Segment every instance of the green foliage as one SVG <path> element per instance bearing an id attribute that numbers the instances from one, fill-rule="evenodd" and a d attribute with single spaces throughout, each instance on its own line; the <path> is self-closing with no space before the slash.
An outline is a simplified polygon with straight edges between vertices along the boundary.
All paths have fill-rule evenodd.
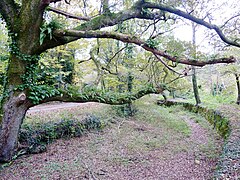
<path id="1" fill-rule="evenodd" d="M 142 8 L 141 14 L 143 15 L 147 15 L 151 14 L 150 10 L 147 8 Z"/>
<path id="2" fill-rule="evenodd" d="M 55 96 L 53 95 L 59 94 L 59 91 L 55 89 L 55 88 L 48 85 L 43 85 L 39 84 L 38 77 L 39 79 L 38 68 L 38 64 L 39 56 L 35 56 L 26 55 L 22 53 L 20 53 L 18 49 L 13 43 L 12 47 L 16 55 L 19 56 L 22 60 L 27 62 L 26 71 L 24 75 L 22 75 L 23 84 L 19 85 L 15 88 L 15 90 L 19 90 L 24 91 L 22 90 L 28 89 L 29 94 L 28 98 L 31 99 L 34 104 L 39 104 L 39 102 L 45 98 Z"/>
<path id="3" fill-rule="evenodd" d="M 47 54 L 46 52 L 42 57 L 39 62 L 39 66 L 38 73 L 39 74 L 38 81 L 42 83 L 43 84 L 54 85 L 55 87 L 62 88 L 68 84 L 69 84 L 73 83 L 74 73 L 75 73 L 74 68 L 76 60 L 75 57 L 75 44 L 71 45 L 73 46 L 63 46 L 49 50 Z"/>
<path id="4" fill-rule="evenodd" d="M 21 76 L 23 83 L 20 85 L 16 86 L 14 90 L 17 91 L 19 90 L 22 91 L 27 89 L 29 93 L 29 99 L 31 99 L 34 104 L 37 104 L 46 97 L 50 97 L 58 93 L 58 91 L 53 89 L 53 87 L 49 87 L 45 85 L 40 85 L 37 80 L 38 78 L 38 72 L 37 74 L 38 66 L 38 62 L 41 56 L 37 55 L 30 55 L 22 53 L 19 48 L 17 44 L 15 39 L 17 35 L 11 35 L 10 33 L 12 41 L 10 45 L 10 52 L 18 58 L 22 60 L 26 64 L 25 69 L 25 73 Z M 4 77 L 4 73 L 0 75 Z"/>
<path id="5" fill-rule="evenodd" d="M 16 38 L 15 35 L 11 35 L 12 42 L 11 43 L 9 47 L 10 48 L 10 52 L 18 58 L 27 63 L 35 63 L 39 61 L 40 57 L 39 55 L 30 55 L 22 53 L 19 48 L 15 39 Z M 30 66 L 29 68 L 31 68 Z"/>
<path id="6" fill-rule="evenodd" d="M 151 38 L 147 40 L 146 43 L 150 48 L 152 48 L 156 49 L 159 44 L 159 42 L 155 39 L 151 39 Z"/>
<path id="7" fill-rule="evenodd" d="M 85 120 L 84 122 L 84 126 L 87 130 L 94 129 L 100 129 L 104 127 L 104 123 L 101 122 L 99 118 L 93 115 L 89 115 Z"/>
<path id="8" fill-rule="evenodd" d="M 46 98 L 52 97 L 56 95 L 59 95 L 60 93 L 60 91 L 53 87 L 46 85 L 39 85 L 37 86 L 33 86 L 30 88 L 30 92 L 28 98 L 35 104 L 39 104 L 41 100 L 44 100 Z"/>
<path id="9" fill-rule="evenodd" d="M 5 75 L 7 68 L 9 56 L 9 51 L 8 53 L 9 48 L 7 47 L 8 43 L 8 39 L 7 32 L 5 27 L 5 23 L 0 19 L 0 96 L 1 96 L 3 88 L 3 86 L 6 80 L 6 75 Z"/>
<path id="10" fill-rule="evenodd" d="M 135 115 L 137 111 L 137 107 L 133 104 L 127 103 L 129 104 L 114 106 L 112 106 L 112 108 L 116 113 L 119 117 L 131 117 Z"/>
<path id="11" fill-rule="evenodd" d="M 42 45 L 43 41 L 47 38 L 51 40 L 53 37 L 53 32 L 54 30 L 62 28 L 62 26 L 58 20 L 56 19 L 52 19 L 49 23 L 45 22 L 43 24 L 41 28 L 40 29 L 41 33 L 40 31 L 40 45 Z"/>
<path id="12" fill-rule="evenodd" d="M 23 90 L 27 89 L 29 94 L 28 97 L 35 104 L 39 104 L 43 99 L 51 97 L 60 94 L 59 90 L 58 90 L 54 87 L 54 83 L 51 83 L 52 79 L 44 79 L 44 74 L 47 73 L 42 67 L 41 65 L 39 68 L 39 64 L 40 56 L 38 55 L 28 55 L 20 52 L 20 51 L 16 43 L 13 38 L 10 48 L 11 52 L 15 55 L 20 59 L 26 63 L 26 68 L 25 66 L 26 71 L 24 75 L 21 76 L 23 83 L 15 88 L 15 90 L 19 90 L 23 91 Z M 56 23 L 57 22 L 52 21 L 54 22 L 49 23 L 49 27 L 58 27 Z"/>

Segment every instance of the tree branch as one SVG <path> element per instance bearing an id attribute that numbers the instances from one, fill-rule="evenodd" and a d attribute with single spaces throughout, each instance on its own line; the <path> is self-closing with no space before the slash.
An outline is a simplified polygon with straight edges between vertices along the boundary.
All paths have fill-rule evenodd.
<path id="1" fill-rule="evenodd" d="M 226 21 L 225 22 L 221 27 L 221 28 L 225 27 L 226 24 L 233 19 L 239 16 L 240 16 L 240 14 L 236 14 L 238 15 L 233 16 Z"/>
<path id="2" fill-rule="evenodd" d="M 190 14 L 174 8 L 160 4 L 156 4 L 142 1 L 137 1 L 135 5 L 133 5 L 130 9 L 121 11 L 117 13 L 111 13 L 111 12 L 97 16 L 97 17 L 93 18 L 87 22 L 81 24 L 74 29 L 76 31 L 82 31 L 97 30 L 106 27 L 112 26 L 127 20 L 136 18 L 140 19 L 155 20 L 161 19 L 162 20 L 166 20 L 164 11 L 169 12 L 192 21 L 196 23 L 204 26 L 209 29 L 213 29 L 224 42 L 228 44 L 233 46 L 240 47 L 240 44 L 227 38 L 218 26 L 211 24 L 201 19 L 195 17 Z M 77 36 L 68 36 L 70 37 L 63 36 L 59 36 L 49 40 L 45 40 L 41 46 L 36 53 L 41 53 L 48 49 L 74 41 L 82 37 Z M 160 12 L 145 12 L 142 10 L 147 8 L 160 10 Z M 173 61 L 178 61 L 175 59 L 170 59 Z M 203 65 L 198 64 L 202 67 Z M 219 61 L 224 61 L 223 59 Z"/>
<path id="3" fill-rule="evenodd" d="M 114 105 L 118 105 L 130 103 L 133 101 L 138 99 L 148 94 L 158 94 L 157 90 L 154 88 L 150 88 L 150 87 L 143 90 L 141 90 L 136 93 L 124 93 L 104 92 L 106 93 L 101 92 L 91 91 L 80 93 L 70 93 L 66 91 L 64 91 L 58 96 L 47 98 L 40 103 L 44 103 L 52 101 L 72 102 L 86 103 L 84 102 L 96 102 Z"/>
<path id="4" fill-rule="evenodd" d="M 115 73 L 113 72 L 109 69 L 105 67 L 101 67 L 101 69 L 106 71 L 110 74 L 114 75 L 118 75 L 118 73 Z"/>
<path id="5" fill-rule="evenodd" d="M 80 20 L 89 21 L 90 19 L 90 17 L 77 16 L 69 13 L 67 12 L 65 12 L 61 10 L 51 7 L 48 7 L 48 10 L 64 16 L 68 18 L 70 18 Z"/>
<path id="6" fill-rule="evenodd" d="M 84 23 L 83 23 L 75 28 L 73 29 L 76 30 L 86 31 L 89 30 L 97 30 L 106 27 L 113 26 L 121 22 L 131 19 L 138 18 L 138 19 L 155 20 L 159 19 L 162 20 L 166 20 L 164 13 L 160 12 L 148 13 L 147 14 L 142 12 L 142 8 L 141 8 L 134 6 L 133 7 L 127 10 L 121 11 L 117 13 L 111 13 L 102 14 L 96 17 L 92 18 L 88 21 Z M 53 48 L 57 46 L 66 44 L 68 43 L 80 39 L 77 37 L 70 37 L 63 36 L 59 37 L 56 37 L 51 40 L 45 40 L 40 48 L 39 48 L 37 53 L 41 53 L 50 48 Z"/>
<path id="7" fill-rule="evenodd" d="M 182 74 L 176 71 L 172 68 L 168 66 L 166 62 L 165 62 L 159 57 L 157 56 L 159 55 L 154 54 L 158 61 L 159 61 L 169 70 L 179 75 L 183 75 Z"/>
<path id="8" fill-rule="evenodd" d="M 219 36 L 222 40 L 223 41 L 228 44 L 233 46 L 240 47 L 240 44 L 227 38 L 223 33 L 222 31 L 217 25 L 211 24 L 201 19 L 191 15 L 191 14 L 184 12 L 178 9 L 173 8 L 162 4 L 158 4 L 147 2 L 145 3 L 141 6 L 145 8 L 158 9 L 164 11 L 166 11 L 177 15 L 201 25 L 205 26 L 206 28 L 215 30 L 215 31 Z"/>
<path id="9" fill-rule="evenodd" d="M 206 65 L 212 64 L 223 63 L 232 63 L 236 61 L 237 60 L 233 57 L 225 58 L 212 59 L 207 61 L 199 61 L 186 58 L 180 58 L 173 56 L 170 55 L 163 51 L 161 51 L 155 48 L 149 47 L 149 45 L 145 42 L 137 37 L 124 34 L 104 31 L 86 31 L 66 30 L 56 30 L 54 33 L 55 36 L 60 37 L 66 36 L 78 38 L 108 38 L 123 41 L 121 42 L 132 43 L 142 47 L 144 49 L 153 53 L 153 54 L 161 56 L 171 61 L 183 64 L 192 65 L 202 67 Z"/>
<path id="10" fill-rule="evenodd" d="M 50 3 L 55 3 L 63 0 L 41 0 L 40 8 L 44 10 L 45 8 L 49 6 Z"/>

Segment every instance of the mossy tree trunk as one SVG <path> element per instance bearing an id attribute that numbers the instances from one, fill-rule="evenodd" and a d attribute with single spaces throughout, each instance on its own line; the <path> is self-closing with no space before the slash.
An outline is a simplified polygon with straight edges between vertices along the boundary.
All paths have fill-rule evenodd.
<path id="1" fill-rule="evenodd" d="M 14 154 L 17 147 L 19 130 L 26 113 L 27 109 L 29 108 L 29 104 L 26 99 L 26 95 L 21 93 L 18 97 L 15 93 L 12 92 L 3 104 L 3 109 L 4 113 L 3 114 L 0 132 L 0 160 L 1 162 L 5 162 L 10 161 Z"/>
<path id="2" fill-rule="evenodd" d="M 196 71 L 195 67 L 192 66 L 192 73 L 193 71 L 192 78 L 192 82 L 194 95 L 196 103 L 196 105 L 200 104 L 201 102 L 199 94 L 197 80 Z"/>
<path id="3" fill-rule="evenodd" d="M 36 57 L 35 51 L 37 51 L 39 44 L 39 40 L 40 26 L 42 23 L 42 15 L 43 11 L 40 7 L 40 0 L 36 1 L 27 0 L 23 0 L 23 3 L 27 6 L 23 6 L 19 14 L 12 13 L 14 17 L 8 21 L 6 19 L 10 37 L 12 41 L 8 68 L 6 73 L 7 79 L 4 85 L 4 96 L 1 102 L 1 116 L 0 123 L 1 121 L 0 132 L 0 161 L 3 162 L 10 161 L 14 154 L 17 147 L 18 141 L 18 134 L 23 120 L 25 116 L 27 110 L 33 105 L 29 99 L 27 98 L 29 89 L 27 87 L 28 83 L 32 83 L 30 79 L 24 79 L 24 77 L 31 77 L 32 68 L 37 65 L 37 60 L 32 57 Z M 24 88 L 20 88 L 21 85 Z"/>

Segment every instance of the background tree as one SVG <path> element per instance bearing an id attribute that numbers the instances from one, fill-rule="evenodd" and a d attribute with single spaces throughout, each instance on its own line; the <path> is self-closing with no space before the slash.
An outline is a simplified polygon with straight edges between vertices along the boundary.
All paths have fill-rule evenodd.
<path id="1" fill-rule="evenodd" d="M 220 71 L 222 74 L 227 75 L 234 76 L 235 80 L 235 84 L 237 91 L 237 97 L 236 104 L 240 105 L 240 78 L 239 80 L 240 76 L 240 61 L 239 50 L 236 48 L 230 47 L 232 48 L 227 48 L 224 53 L 229 54 L 234 54 L 238 59 L 235 63 L 227 66 L 222 67 Z"/>

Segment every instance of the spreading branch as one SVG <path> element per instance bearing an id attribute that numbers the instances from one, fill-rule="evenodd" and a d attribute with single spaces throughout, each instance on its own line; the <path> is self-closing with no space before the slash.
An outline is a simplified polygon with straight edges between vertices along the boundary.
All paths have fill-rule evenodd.
<path id="1" fill-rule="evenodd" d="M 155 20 L 166 20 L 165 14 L 161 12 L 157 12 L 145 13 L 142 12 L 142 8 L 133 6 L 135 7 L 129 8 L 131 9 L 121 11 L 117 13 L 112 13 L 102 14 L 98 16 L 91 18 L 89 21 L 85 22 L 74 28 L 74 30 L 86 31 L 91 30 L 98 30 L 102 28 L 113 26 L 128 20 L 136 18 L 138 19 Z M 36 53 L 41 53 L 50 48 L 52 48 L 56 47 L 60 45 L 63 45 L 68 43 L 80 39 L 77 37 L 73 37 L 59 36 L 49 40 L 46 39 Z"/>
<path id="2" fill-rule="evenodd" d="M 233 57 L 225 58 L 212 59 L 207 61 L 199 61 L 186 58 L 179 58 L 175 56 L 172 56 L 163 51 L 161 51 L 155 48 L 150 47 L 147 43 L 140 39 L 135 36 L 126 35 L 126 34 L 110 32 L 106 31 L 87 31 L 67 30 L 55 30 L 54 35 L 58 37 L 66 36 L 78 38 L 108 38 L 112 39 L 119 40 L 126 43 L 132 43 L 142 47 L 144 49 L 154 54 L 165 58 L 168 60 L 178 63 L 202 67 L 206 65 L 212 64 L 223 63 L 232 63 L 236 61 L 237 60 Z"/>
<path id="3" fill-rule="evenodd" d="M 121 93 L 107 92 L 105 93 L 101 92 L 91 91 L 80 93 L 70 93 L 66 91 L 64 91 L 58 96 L 47 98 L 40 103 L 43 103 L 54 101 L 71 102 L 85 103 L 86 102 L 96 102 L 114 105 L 118 105 L 130 103 L 133 101 L 138 99 L 148 94 L 158 94 L 157 90 L 154 88 L 150 88 L 150 87 L 143 90 L 141 90 L 135 93 Z"/>
<path id="4" fill-rule="evenodd" d="M 85 31 L 98 30 L 105 27 L 113 26 L 119 23 L 127 20 L 136 18 L 140 19 L 155 20 L 166 20 L 165 16 L 165 12 L 173 13 L 174 14 L 192 21 L 196 23 L 204 26 L 209 29 L 213 29 L 224 42 L 228 44 L 233 46 L 240 47 L 240 45 L 238 42 L 228 39 L 223 33 L 221 29 L 217 26 L 209 23 L 203 20 L 204 19 L 197 18 L 190 14 L 175 8 L 160 4 L 160 3 L 156 4 L 142 1 L 138 1 L 135 5 L 133 5 L 130 9 L 121 11 L 117 13 L 112 13 L 102 14 L 96 17 L 92 18 L 88 21 L 77 26 L 73 31 Z M 45 41 L 39 49 L 37 53 L 41 53 L 48 49 L 74 41 L 82 37 L 80 36 L 73 36 L 58 36 L 51 40 Z M 144 13 L 142 9 L 156 9 L 161 11 L 156 12 L 152 12 Z M 220 62 L 227 63 L 232 62 L 232 60 L 229 61 L 229 58 L 225 59 L 219 59 L 217 63 L 222 63 Z M 175 58 L 166 57 L 166 58 L 175 62 L 180 61 Z M 204 63 L 199 62 L 196 66 L 203 66 L 207 63 Z M 191 65 L 193 63 L 189 63 L 189 61 L 183 61 L 182 63 Z M 215 59 L 214 62 L 209 61 L 209 64 L 215 64 Z"/>
<path id="5" fill-rule="evenodd" d="M 64 17 L 80 20 L 89 21 L 90 19 L 90 17 L 78 16 L 74 15 L 64 11 L 51 7 L 48 7 L 48 10 L 61 15 L 66 16 Z"/>
<path id="6" fill-rule="evenodd" d="M 232 20 L 235 18 L 239 17 L 240 15 L 240 14 L 236 14 L 238 15 L 233 16 L 226 21 L 225 22 L 221 27 L 222 28 L 226 26 L 226 24 L 227 24 Z"/>

